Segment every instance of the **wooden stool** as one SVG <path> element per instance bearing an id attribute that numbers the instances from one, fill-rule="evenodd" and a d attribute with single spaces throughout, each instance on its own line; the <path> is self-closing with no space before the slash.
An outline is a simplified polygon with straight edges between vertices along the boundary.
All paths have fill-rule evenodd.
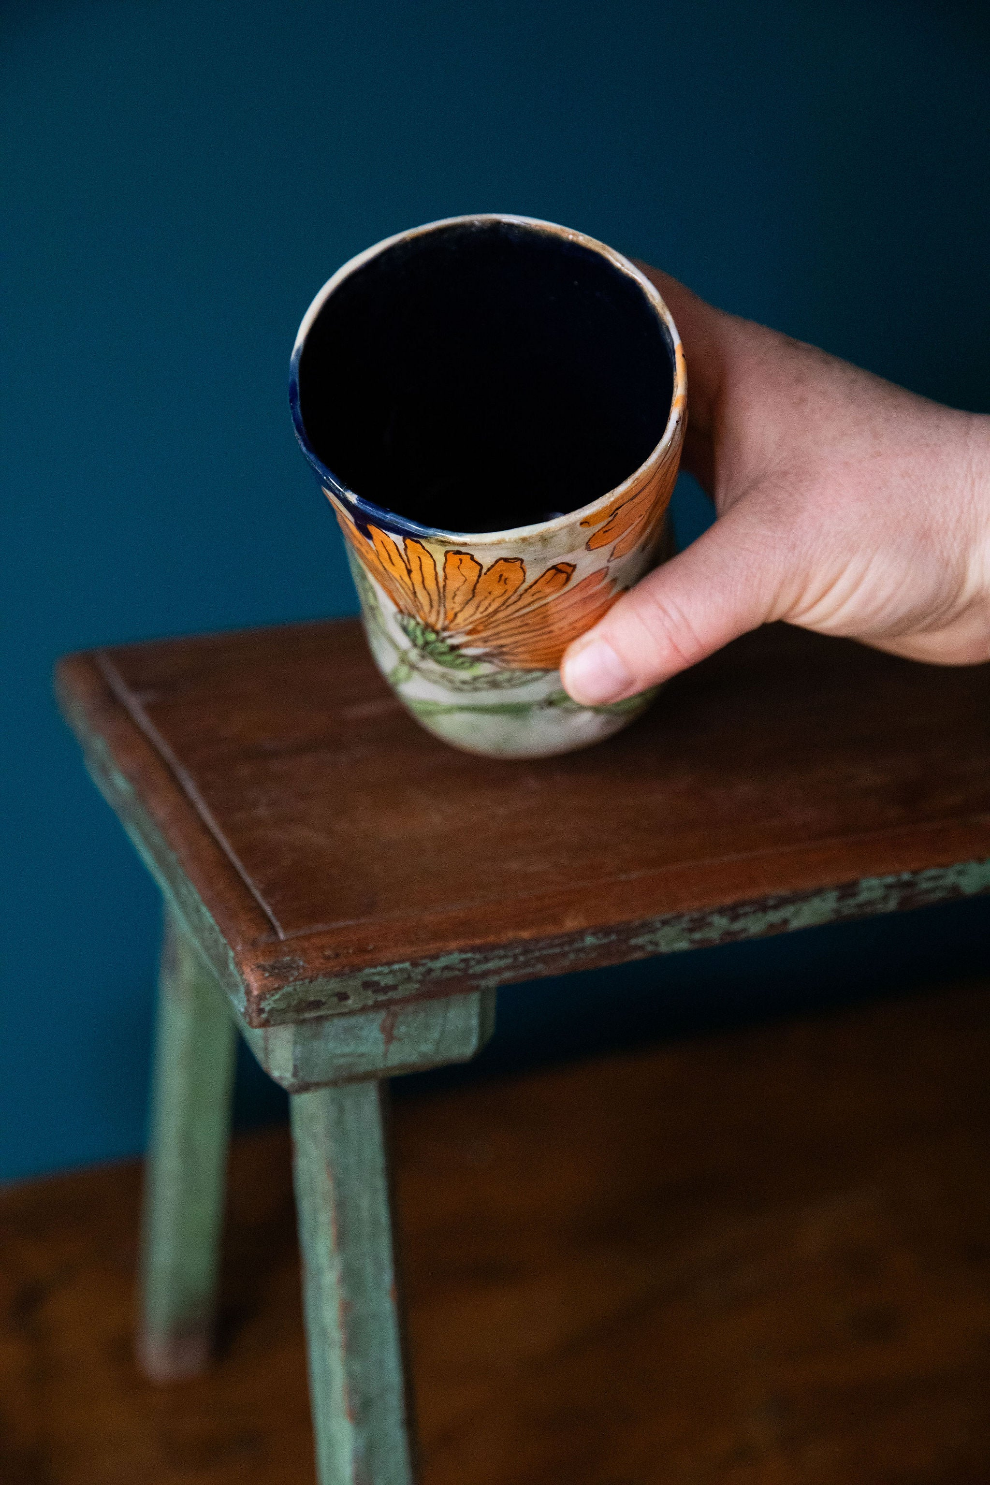
<path id="1" fill-rule="evenodd" d="M 747 637 L 671 684 L 648 717 L 602 746 L 553 761 L 497 762 L 452 752 L 411 722 L 372 666 L 358 624 L 342 621 L 129 646 L 70 657 L 58 667 L 59 696 L 96 779 L 164 893 L 166 911 L 146 1213 L 140 1354 L 148 1374 L 164 1380 L 200 1370 L 211 1348 L 236 1024 L 263 1066 L 291 1095 L 313 1418 L 320 1485 L 405 1485 L 414 1477 L 391 1224 L 384 1080 L 396 1073 L 470 1059 L 491 1035 L 497 985 L 990 891 L 989 669 L 928 668 L 777 625 Z"/>

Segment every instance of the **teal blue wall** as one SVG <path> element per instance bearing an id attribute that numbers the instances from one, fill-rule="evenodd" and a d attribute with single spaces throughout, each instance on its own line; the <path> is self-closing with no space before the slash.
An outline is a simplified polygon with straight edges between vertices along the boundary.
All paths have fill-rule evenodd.
<path id="1" fill-rule="evenodd" d="M 552 0 L 473 3 L 263 3 L 211 0 L 5 4 L 2 33 L 4 469 L 6 517 L 5 806 L 2 1172 L 10 1177 L 126 1154 L 141 1147 L 157 925 L 156 894 L 84 772 L 49 698 L 49 668 L 59 652 L 100 643 L 354 611 L 339 540 L 292 440 L 285 400 L 288 351 L 303 309 L 332 269 L 359 249 L 400 228 L 450 214 L 495 208 L 560 220 L 670 269 L 720 304 L 815 341 L 929 394 L 973 408 L 990 409 L 987 140 L 990 135 L 990 30 L 984 6 L 944 3 L 735 0 L 642 4 Z M 692 956 L 505 994 L 496 1063 L 547 1056 L 840 998 L 897 991 L 928 977 L 987 967 L 985 906 L 968 904 Z M 258 1118 L 278 1107 L 250 1071 L 242 1073 L 242 1114 Z M 682 488 L 677 507 L 682 536 L 707 518 L 700 495 Z"/>

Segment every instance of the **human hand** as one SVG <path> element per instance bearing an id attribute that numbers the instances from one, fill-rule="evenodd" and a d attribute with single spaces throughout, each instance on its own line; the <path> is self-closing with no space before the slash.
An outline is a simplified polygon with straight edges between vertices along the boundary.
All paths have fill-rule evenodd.
<path id="1" fill-rule="evenodd" d="M 862 642 L 915 660 L 957 665 L 990 660 L 990 417 L 956 411 L 926 400 L 805 344 L 713 308 L 664 273 L 640 265 L 665 297 L 681 333 L 688 365 L 689 419 L 682 464 L 714 499 L 718 520 L 692 546 L 642 579 L 595 627 L 570 645 L 562 663 L 562 682 L 574 700 L 590 706 L 620 700 L 682 671 L 748 630 L 775 619 Z"/>

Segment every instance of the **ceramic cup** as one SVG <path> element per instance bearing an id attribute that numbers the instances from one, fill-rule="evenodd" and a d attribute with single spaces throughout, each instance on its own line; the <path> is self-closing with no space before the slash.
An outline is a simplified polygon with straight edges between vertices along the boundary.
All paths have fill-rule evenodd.
<path id="1" fill-rule="evenodd" d="M 342 528 L 370 646 L 378 666 L 405 706 L 431 732 L 463 750 L 509 758 L 555 755 L 589 745 L 619 730 L 648 704 L 650 693 L 604 708 L 581 708 L 562 689 L 558 670 L 565 647 L 599 619 L 622 592 L 669 553 L 665 514 L 676 477 L 686 417 L 686 370 L 677 328 L 656 288 L 623 256 L 589 237 L 553 224 L 509 215 L 475 215 L 428 224 L 385 240 L 344 264 L 317 295 L 301 324 L 291 361 L 290 399 L 296 433 Z"/>

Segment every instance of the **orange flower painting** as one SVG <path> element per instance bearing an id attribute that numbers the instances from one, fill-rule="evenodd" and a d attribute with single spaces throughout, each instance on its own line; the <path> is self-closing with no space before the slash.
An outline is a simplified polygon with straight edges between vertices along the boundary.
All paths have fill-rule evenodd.
<path id="1" fill-rule="evenodd" d="M 346 514 L 335 506 L 339 522 L 354 555 L 395 604 L 403 630 L 418 648 L 443 666 L 471 666 L 482 659 L 513 670 L 549 671 L 558 668 L 566 646 L 600 618 L 619 595 L 605 566 L 570 586 L 576 567 L 570 562 L 558 562 L 527 583 L 526 565 L 521 558 L 500 558 L 486 567 L 468 551 L 447 550 L 440 566 L 426 545 L 412 537 L 398 538 L 370 524 L 367 538 Z"/>
<path id="2" fill-rule="evenodd" d="M 610 559 L 621 558 L 640 546 L 648 547 L 659 533 L 662 519 L 667 507 L 676 477 L 680 444 L 672 442 L 666 456 L 648 481 L 637 491 L 620 497 L 603 510 L 581 521 L 582 526 L 599 526 L 586 543 L 588 550 L 597 550 L 615 543 Z"/>

